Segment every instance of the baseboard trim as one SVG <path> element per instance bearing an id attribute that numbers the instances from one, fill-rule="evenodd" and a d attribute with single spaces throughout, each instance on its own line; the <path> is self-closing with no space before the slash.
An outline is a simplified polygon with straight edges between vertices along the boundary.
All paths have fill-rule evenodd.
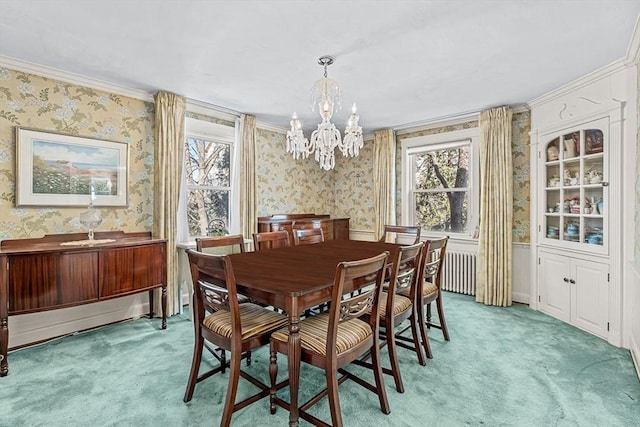
<path id="1" fill-rule="evenodd" d="M 630 349 L 631 356 L 638 379 L 640 382 L 640 348 L 639 343 L 634 340 L 632 336 L 631 338 L 631 342 Z"/>

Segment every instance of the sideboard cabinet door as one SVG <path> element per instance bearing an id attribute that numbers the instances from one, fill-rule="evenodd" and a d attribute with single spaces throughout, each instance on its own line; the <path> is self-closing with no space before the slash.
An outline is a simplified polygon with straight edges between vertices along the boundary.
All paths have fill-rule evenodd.
<path id="1" fill-rule="evenodd" d="M 64 307 L 98 300 L 96 275 L 93 269 L 97 262 L 97 254 L 92 252 L 41 254 L 18 255 L 10 257 L 11 272 L 8 285 L 10 306 L 8 311 L 12 314 L 20 314 Z"/>
<path id="2" fill-rule="evenodd" d="M 99 269 L 100 285 L 99 298 L 102 299 L 140 291 L 164 283 L 164 266 L 165 260 L 164 245 L 157 244 L 109 250 L 100 252 L 99 259 Z"/>

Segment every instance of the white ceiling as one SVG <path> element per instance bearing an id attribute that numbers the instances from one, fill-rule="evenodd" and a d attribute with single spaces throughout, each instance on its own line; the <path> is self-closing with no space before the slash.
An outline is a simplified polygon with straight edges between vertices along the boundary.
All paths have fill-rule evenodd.
<path id="1" fill-rule="evenodd" d="M 520 105 L 625 56 L 640 10 L 640 0 L 595 0 L 307 1 L 104 0 L 100 1 L 70 0 L 0 0 L 0 55 L 22 60 L 152 93 L 162 89 L 223 108 L 256 115 L 259 121 L 286 129 L 292 112 L 297 111 L 308 131 L 319 123 L 319 115 L 309 109 L 309 91 L 314 81 L 322 76 L 322 67 L 316 63 L 319 56 L 329 54 L 337 58 L 327 74 L 341 83 L 344 107 L 332 120 L 341 128 L 346 121 L 352 101 L 356 101 L 365 133 L 382 128 L 400 128 L 501 105 Z"/>

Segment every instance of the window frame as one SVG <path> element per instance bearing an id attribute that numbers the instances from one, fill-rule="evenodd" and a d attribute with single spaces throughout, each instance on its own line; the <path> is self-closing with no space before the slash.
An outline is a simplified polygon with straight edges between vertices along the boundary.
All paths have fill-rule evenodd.
<path id="1" fill-rule="evenodd" d="M 182 201 L 184 212 L 185 232 L 191 242 L 197 237 L 207 237 L 199 235 L 191 235 L 188 222 L 188 191 L 196 189 L 229 191 L 228 223 L 225 226 L 231 235 L 239 229 L 239 224 L 236 222 L 239 214 L 239 198 L 237 194 L 238 188 L 239 165 L 238 158 L 236 136 L 236 129 L 233 127 L 187 117 L 185 121 L 183 169 L 183 183 L 182 187 L 183 193 Z M 187 142 L 188 138 L 203 140 L 210 142 L 229 145 L 230 157 L 229 186 L 211 185 L 189 185 L 186 178 L 187 168 L 187 157 L 189 154 L 187 148 Z"/>
<path id="2" fill-rule="evenodd" d="M 413 194 L 415 181 L 414 177 L 412 156 L 416 154 L 453 148 L 462 145 L 470 144 L 470 169 L 468 191 L 467 231 L 463 233 L 445 232 L 429 230 L 423 230 L 421 234 L 435 237 L 446 236 L 461 239 L 474 239 L 479 221 L 479 169 L 480 127 L 473 128 L 403 139 L 401 143 L 401 224 L 415 225 L 415 210 Z"/>

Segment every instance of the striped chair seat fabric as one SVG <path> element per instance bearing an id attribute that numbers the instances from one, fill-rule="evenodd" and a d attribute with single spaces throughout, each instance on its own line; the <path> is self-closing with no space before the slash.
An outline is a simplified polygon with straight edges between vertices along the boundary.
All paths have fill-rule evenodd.
<path id="1" fill-rule="evenodd" d="M 325 356 L 326 356 L 327 337 L 329 322 L 329 313 L 325 312 L 314 316 L 308 317 L 300 322 L 300 327 L 299 332 L 301 340 L 301 347 L 306 350 Z M 338 327 L 336 343 L 336 354 L 340 354 L 346 351 L 365 340 L 372 335 L 372 330 L 369 324 L 357 318 L 353 318 L 339 324 Z M 283 342 L 288 342 L 289 333 L 288 328 L 282 328 L 272 334 L 271 338 Z"/>
<path id="2" fill-rule="evenodd" d="M 438 290 L 437 286 L 434 284 L 425 281 L 423 285 L 423 297 L 425 297 L 432 294 L 437 292 Z M 410 297 L 410 293 L 409 289 L 405 289 L 400 292 L 399 293 L 407 297 Z"/>
<path id="3" fill-rule="evenodd" d="M 397 315 L 405 311 L 411 307 L 412 303 L 410 299 L 400 294 L 396 294 L 393 303 L 393 316 Z M 388 293 L 383 291 L 380 295 L 379 304 L 379 317 L 386 317 L 386 309 L 387 305 Z"/>
<path id="4" fill-rule="evenodd" d="M 283 326 L 287 324 L 287 317 L 281 314 L 252 303 L 239 304 L 241 323 L 242 338 L 243 340 L 262 333 L 265 331 Z M 230 338 L 232 334 L 232 328 L 231 315 L 230 311 L 221 310 L 207 316 L 203 322 L 204 326 L 216 334 Z"/>

